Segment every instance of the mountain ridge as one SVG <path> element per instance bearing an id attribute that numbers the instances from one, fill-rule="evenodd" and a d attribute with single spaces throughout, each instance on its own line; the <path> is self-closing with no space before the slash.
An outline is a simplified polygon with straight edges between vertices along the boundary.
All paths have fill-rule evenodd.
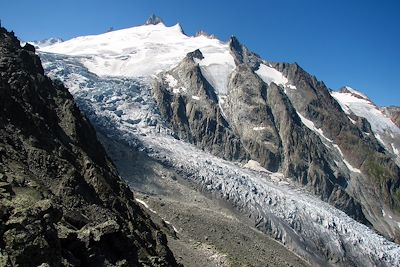
<path id="1" fill-rule="evenodd" d="M 92 112 L 92 118 L 107 116 L 101 109 L 110 111 L 110 122 L 125 133 L 138 133 L 131 141 L 157 133 L 164 133 L 193 144 L 208 152 L 244 163 L 249 159 L 254 160 L 270 171 L 280 172 L 298 187 L 304 186 L 325 201 L 342 210 L 354 218 L 374 228 L 387 237 L 399 241 L 399 199 L 396 195 L 399 187 L 399 170 L 390 151 L 383 147 L 367 119 L 353 114 L 346 114 L 346 109 L 331 95 L 331 91 L 324 83 L 308 73 L 297 64 L 271 62 L 262 59 L 250 51 L 235 38 L 225 43 L 207 38 L 182 36 L 178 29 L 161 25 L 148 25 L 124 30 L 125 36 L 137 41 L 127 46 L 113 47 L 106 43 L 100 53 L 93 44 L 107 36 L 80 38 L 78 43 L 61 44 L 42 50 L 41 54 L 52 77 L 65 79 L 78 99 L 88 105 L 87 112 Z M 113 83 L 121 79 L 127 83 L 135 81 L 137 94 L 152 93 L 145 98 L 133 95 L 123 96 L 117 95 L 115 100 L 109 100 L 112 107 L 107 107 L 107 103 L 89 100 L 87 95 L 96 94 L 92 99 L 105 98 L 104 94 L 89 90 L 86 71 L 96 75 L 95 79 L 107 79 Z M 145 48 L 150 48 L 151 52 L 140 70 L 132 70 L 132 66 L 141 62 L 142 42 L 147 42 Z M 59 72 L 58 67 L 66 61 L 75 64 L 77 73 Z M 120 35 L 106 35 L 118 43 Z M 152 65 L 162 59 L 164 65 Z M 76 78 L 73 74 L 84 74 L 83 78 Z M 106 94 L 116 94 L 111 88 Z M 225 188 L 216 186 L 222 193 Z M 170 51 L 180 51 L 176 55 Z M 99 127 L 104 127 L 100 120 Z M 150 70 L 144 74 L 143 69 Z"/>
<path id="2" fill-rule="evenodd" d="M 15 35 L 0 27 L 0 126 L 0 236 L 0 266 L 177 266 L 174 256 L 167 246 L 165 234 L 149 218 L 134 200 L 133 193 L 121 179 L 97 138 L 93 127 L 77 107 L 71 94 L 59 81 L 52 81 L 45 75 L 41 62 L 32 45 L 26 44 L 23 48 Z"/>

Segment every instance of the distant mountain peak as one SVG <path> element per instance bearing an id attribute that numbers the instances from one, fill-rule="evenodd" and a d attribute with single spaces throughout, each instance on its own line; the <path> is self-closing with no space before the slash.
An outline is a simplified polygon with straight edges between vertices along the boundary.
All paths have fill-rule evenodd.
<path id="1" fill-rule="evenodd" d="M 60 43 L 64 42 L 64 40 L 62 38 L 52 37 L 50 38 L 49 38 L 41 40 L 29 41 L 28 43 L 32 44 L 36 49 L 38 49 L 49 46 Z"/>
<path id="2" fill-rule="evenodd" d="M 208 32 L 202 30 L 198 31 L 195 35 L 195 37 L 202 36 L 212 39 L 216 39 L 216 36 L 213 34 L 209 34 Z"/>
<path id="3" fill-rule="evenodd" d="M 162 19 L 154 14 L 153 14 L 146 20 L 145 25 L 156 25 L 160 23 L 164 23 Z"/>

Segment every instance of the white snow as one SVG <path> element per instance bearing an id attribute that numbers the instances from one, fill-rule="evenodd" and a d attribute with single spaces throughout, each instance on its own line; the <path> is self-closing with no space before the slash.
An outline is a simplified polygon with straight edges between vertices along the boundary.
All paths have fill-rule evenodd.
<path id="1" fill-rule="evenodd" d="M 382 144 L 384 145 L 385 143 L 382 139 L 380 135 L 381 134 L 375 133 L 375 136 L 378 141 Z"/>
<path id="2" fill-rule="evenodd" d="M 285 85 L 288 83 L 288 79 L 280 72 L 274 68 L 268 66 L 264 64 L 260 64 L 259 69 L 255 72 L 263 81 L 269 85 L 273 82 L 278 85 Z"/>
<path id="3" fill-rule="evenodd" d="M 375 105 L 363 94 L 349 87 L 346 88 L 352 93 L 331 92 L 332 96 L 336 99 L 342 108 L 344 112 L 348 114 L 353 113 L 356 115 L 367 119 L 371 126 L 373 132 L 376 138 L 388 151 L 393 151 L 396 155 L 396 153 L 400 148 L 396 147 L 392 145 L 394 140 L 400 140 L 400 130 L 393 122 L 390 118 L 389 118 Z M 397 154 L 397 162 L 400 167 L 400 155 Z M 356 94 L 364 98 L 357 97 L 352 94 Z"/>
<path id="4" fill-rule="evenodd" d="M 383 208 L 381 211 L 383 216 L 384 216 L 385 218 L 386 214 L 384 210 Z"/>
<path id="5" fill-rule="evenodd" d="M 334 147 L 338 150 L 340 155 L 341 155 L 342 158 L 344 158 L 344 154 L 342 152 L 340 148 L 337 144 L 333 144 L 333 148 Z"/>
<path id="6" fill-rule="evenodd" d="M 399 156 L 399 151 L 395 146 L 393 143 L 391 144 L 394 154 L 398 156 Z"/>
<path id="7" fill-rule="evenodd" d="M 264 64 L 260 64 L 259 69 L 254 72 L 263 80 L 263 81 L 269 85 L 273 82 L 274 83 L 278 85 L 283 85 L 285 88 L 285 94 L 286 92 L 286 88 L 292 89 L 293 90 L 297 89 L 296 86 L 289 84 L 289 82 L 287 78 L 280 72 L 274 68 L 266 65 Z"/>
<path id="8" fill-rule="evenodd" d="M 358 168 L 353 167 L 347 160 L 343 158 L 343 161 L 350 171 L 358 173 L 362 173 L 361 172 Z"/>
<path id="9" fill-rule="evenodd" d="M 368 97 L 364 94 L 359 91 L 356 90 L 348 86 L 345 86 L 345 88 L 353 94 L 355 94 L 362 97 L 366 99 L 368 99 Z"/>
<path id="10" fill-rule="evenodd" d="M 356 121 L 354 120 L 349 116 L 348 115 L 348 119 L 354 124 L 356 124 Z"/>
<path id="11" fill-rule="evenodd" d="M 167 83 L 168 83 L 169 87 L 174 88 L 178 85 L 178 81 L 170 74 L 167 74 L 164 76 Z"/>
<path id="12" fill-rule="evenodd" d="M 146 202 L 140 199 L 136 198 L 134 199 L 141 204 L 147 209 L 152 212 L 152 213 L 157 214 L 157 212 L 150 208 Z"/>
<path id="13" fill-rule="evenodd" d="M 93 73 L 102 76 L 127 77 L 150 77 L 162 71 L 170 70 L 176 65 L 185 57 L 187 53 L 199 49 L 203 52 L 204 59 L 199 62 L 203 74 L 218 93 L 226 93 L 229 76 L 235 67 L 234 59 L 230 53 L 228 44 L 222 42 L 216 39 L 211 39 L 204 36 L 190 37 L 182 33 L 181 28 L 178 24 L 171 27 L 167 27 L 162 23 L 155 25 L 146 25 L 95 35 L 79 37 L 57 44 L 41 48 L 39 51 L 74 56 Z"/>
<path id="14" fill-rule="evenodd" d="M 332 144 L 334 148 L 335 147 L 337 149 L 343 160 L 343 161 L 349 170 L 356 173 L 361 173 L 361 171 L 357 168 L 353 167 L 345 158 L 343 153 L 340 148 L 337 144 Z"/>
<path id="15" fill-rule="evenodd" d="M 271 174 L 256 162 L 248 162 L 250 169 L 242 168 L 236 163 L 223 160 L 182 141 L 172 137 L 172 132 L 166 126 L 160 115 L 151 92 L 151 86 L 146 79 L 120 77 L 103 79 L 91 73 L 81 64 L 83 59 L 79 57 L 69 57 L 53 54 L 42 54 L 42 59 L 45 63 L 47 73 L 54 78 L 60 78 L 67 82 L 71 79 L 72 91 L 78 104 L 94 125 L 104 130 L 108 136 L 114 138 L 145 152 L 148 156 L 166 164 L 186 175 L 182 176 L 220 198 L 230 202 L 243 212 L 248 212 L 257 223 L 263 222 L 271 228 L 269 234 L 289 247 L 301 256 L 307 258 L 311 253 L 323 258 L 328 253 L 355 261 L 356 266 L 372 266 L 377 263 L 387 266 L 400 266 L 400 246 L 380 236 L 366 226 L 355 221 L 345 214 L 307 191 L 283 181 L 283 175 Z M 150 208 L 143 200 L 137 199 L 144 207 Z M 220 104 L 226 99 L 219 95 Z M 78 72 L 80 76 L 71 75 Z M 305 121 L 312 127 L 311 123 Z"/>
<path id="16" fill-rule="evenodd" d="M 200 100 L 200 97 L 196 96 L 192 96 L 192 99 L 196 100 Z"/>
<path id="17" fill-rule="evenodd" d="M 213 87 L 216 91 L 217 94 L 221 94 L 226 95 L 228 90 L 228 85 L 229 79 L 231 74 L 235 68 L 235 63 L 233 58 L 226 46 L 222 46 L 219 48 L 211 47 L 213 48 L 206 47 L 201 50 L 205 58 L 199 61 L 199 65 L 201 69 L 202 73 L 207 80 Z"/>
<path id="18" fill-rule="evenodd" d="M 391 132 L 395 134 L 400 134 L 400 129 L 387 117 L 372 103 L 366 99 L 361 99 L 353 96 L 352 94 L 348 93 L 332 92 L 332 95 L 338 102 L 342 107 L 345 106 L 344 111 L 352 111 L 355 115 L 366 118 L 370 123 L 373 131 L 378 133 L 387 131 Z"/>
<path id="19" fill-rule="evenodd" d="M 298 112 L 297 113 L 301 120 L 303 124 L 311 130 L 315 132 L 316 134 L 320 136 L 327 141 L 331 143 L 333 142 L 333 141 L 326 137 L 324 134 L 322 129 L 316 127 L 312 121 L 308 119 L 303 116 Z"/>
<path id="20" fill-rule="evenodd" d="M 253 130 L 256 131 L 261 131 L 266 129 L 266 127 L 262 127 L 261 126 L 257 127 L 253 127 Z"/>
<path id="21" fill-rule="evenodd" d="M 227 117 L 225 113 L 224 114 L 223 106 L 226 101 L 227 96 L 225 95 L 223 95 L 219 94 L 218 97 L 218 103 L 221 113 L 221 114 L 225 119 L 226 121 L 227 119 Z"/>
<path id="22" fill-rule="evenodd" d="M 170 222 L 166 220 L 164 220 L 165 223 L 171 225 L 173 229 L 176 233 L 180 233 L 179 232 L 175 226 Z"/>

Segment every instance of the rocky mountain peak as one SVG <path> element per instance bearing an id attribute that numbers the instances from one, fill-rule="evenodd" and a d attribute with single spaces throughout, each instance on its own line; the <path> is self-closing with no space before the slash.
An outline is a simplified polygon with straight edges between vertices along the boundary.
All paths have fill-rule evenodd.
<path id="1" fill-rule="evenodd" d="M 162 19 L 154 14 L 153 14 L 146 20 L 145 25 L 156 25 L 160 23 L 164 23 Z"/>
<path id="2" fill-rule="evenodd" d="M 216 39 L 216 36 L 213 34 L 209 34 L 208 32 L 201 30 L 199 31 L 195 34 L 195 37 L 202 36 L 204 36 L 211 39 Z"/>
<path id="3" fill-rule="evenodd" d="M 238 51 L 242 51 L 242 45 L 238 39 L 237 37 L 232 35 L 230 38 L 228 43 L 230 48 L 233 50 Z"/>
<path id="4" fill-rule="evenodd" d="M 187 54 L 187 57 L 193 60 L 195 59 L 195 58 L 200 60 L 204 59 L 204 57 L 202 53 L 199 49 L 194 50 L 196 51 L 190 52 Z"/>

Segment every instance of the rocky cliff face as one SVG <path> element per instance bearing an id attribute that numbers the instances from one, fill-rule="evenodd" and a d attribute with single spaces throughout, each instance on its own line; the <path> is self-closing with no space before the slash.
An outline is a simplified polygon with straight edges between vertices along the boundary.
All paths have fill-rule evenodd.
<path id="1" fill-rule="evenodd" d="M 178 137 L 193 143 L 206 150 L 216 155 L 229 159 L 245 159 L 249 157 L 243 145 L 238 137 L 230 127 L 223 115 L 222 110 L 218 107 L 219 100 L 214 90 L 207 80 L 204 78 L 198 65 L 195 61 L 203 57 L 200 51 L 196 50 L 188 55 L 176 68 L 167 73 L 161 78 L 155 81 L 154 88 L 154 92 L 155 98 L 159 106 L 161 114 Z M 176 88 L 171 88 L 171 83 L 175 85 Z"/>
<path id="2" fill-rule="evenodd" d="M 314 123 L 316 128 L 322 130 L 324 135 L 345 160 L 345 164 L 350 171 L 345 188 L 348 193 L 362 203 L 362 208 L 368 219 L 379 231 L 399 241 L 399 231 L 395 224 L 387 223 L 382 211 L 386 206 L 398 214 L 400 206 L 399 192 L 400 176 L 400 171 L 393 158 L 376 139 L 367 120 L 354 114 L 346 114 L 331 95 L 329 89 L 321 82 L 306 72 L 296 64 L 288 64 L 278 63 L 272 65 L 286 76 L 291 83 L 295 84 L 297 90 L 287 90 L 287 95 L 298 112 Z"/>
<path id="3" fill-rule="evenodd" d="M 236 67 L 230 75 L 226 93 L 217 92 L 205 79 L 198 63 L 203 59 L 200 50 L 191 53 L 172 71 L 160 74 L 153 91 L 161 111 L 174 131 L 179 137 L 219 156 L 240 161 L 251 159 L 258 161 L 261 165 L 271 171 L 278 171 L 302 185 L 305 185 L 324 200 L 341 209 L 354 218 L 368 225 L 372 225 L 383 234 L 399 241 L 400 233 L 395 220 L 388 222 L 381 210 L 389 208 L 398 219 L 400 207 L 399 189 L 400 179 L 400 169 L 375 137 L 367 120 L 353 114 L 348 116 L 333 97 L 327 87 L 296 64 L 265 62 L 232 37 L 229 43 L 230 53 L 234 59 Z"/>
<path id="4" fill-rule="evenodd" d="M 382 108 L 383 112 L 388 116 L 389 116 L 394 123 L 400 128 L 400 107 L 394 106 L 388 106 L 390 107 L 386 107 Z"/>
<path id="5" fill-rule="evenodd" d="M 51 266 L 176 266 L 174 258 L 167 245 L 165 236 L 136 203 L 131 192 L 125 183 L 121 180 L 97 139 L 95 131 L 76 106 L 72 97 L 66 88 L 59 82 L 54 82 L 45 76 L 39 58 L 35 55 L 33 46 L 28 44 L 21 48 L 17 39 L 3 28 L 0 28 L 0 201 L 0 266 L 37 266 L 44 264 Z"/>

